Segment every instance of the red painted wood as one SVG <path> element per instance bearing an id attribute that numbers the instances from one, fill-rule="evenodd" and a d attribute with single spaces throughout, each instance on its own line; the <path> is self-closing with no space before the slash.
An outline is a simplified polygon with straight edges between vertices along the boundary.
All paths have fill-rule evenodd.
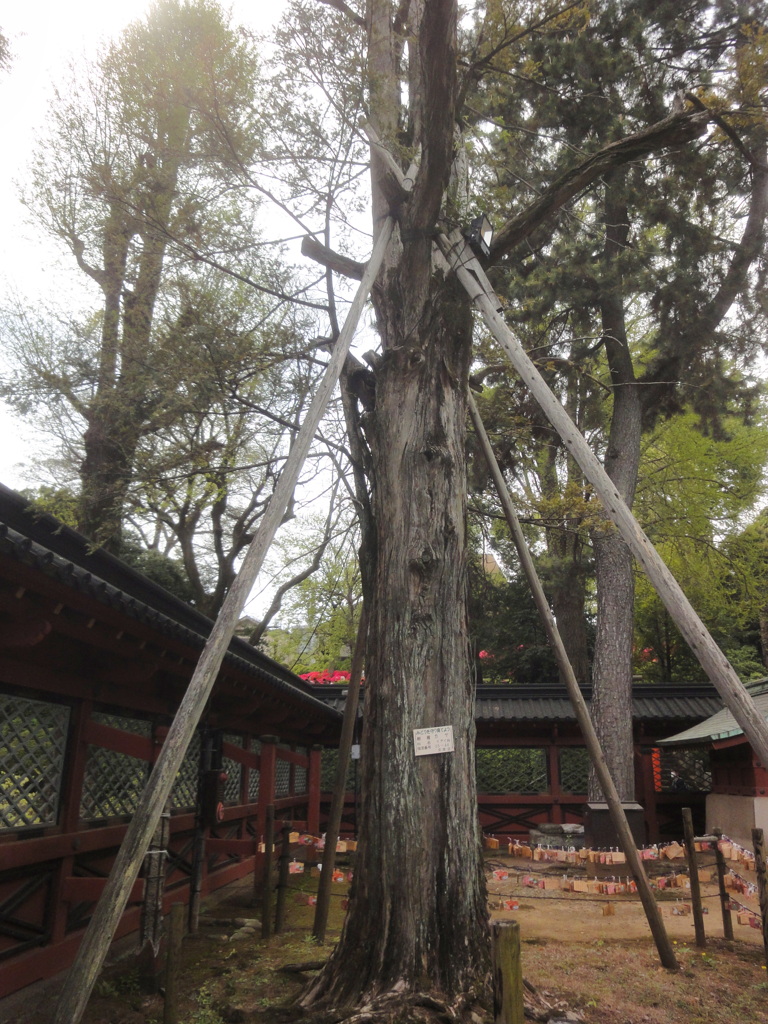
<path id="1" fill-rule="evenodd" d="M 318 834 L 320 830 L 320 793 L 321 771 L 321 748 L 313 747 L 310 751 L 308 773 L 308 788 L 307 831 L 311 834 Z"/>
<path id="2" fill-rule="evenodd" d="M 83 742 L 111 750 L 148 762 L 153 761 L 157 747 L 151 738 L 127 732 L 89 719 L 85 724 Z"/>
<path id="3" fill-rule="evenodd" d="M 107 882 L 107 878 L 79 877 L 70 876 L 65 879 L 62 888 L 62 901 L 69 903 L 98 901 Z M 144 897 L 144 880 L 139 878 L 133 887 L 129 898 L 129 902 L 141 902 Z"/>

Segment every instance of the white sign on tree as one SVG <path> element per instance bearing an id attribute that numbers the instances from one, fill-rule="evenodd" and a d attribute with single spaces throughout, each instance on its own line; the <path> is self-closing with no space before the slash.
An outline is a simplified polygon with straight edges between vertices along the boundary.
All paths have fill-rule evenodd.
<path id="1" fill-rule="evenodd" d="M 419 756 L 454 751 L 453 725 L 418 729 L 413 730 L 415 755 Z"/>

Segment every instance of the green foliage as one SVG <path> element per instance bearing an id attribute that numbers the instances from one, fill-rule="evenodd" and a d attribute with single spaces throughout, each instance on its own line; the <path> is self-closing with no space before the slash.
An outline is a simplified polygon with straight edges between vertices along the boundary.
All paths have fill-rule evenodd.
<path id="1" fill-rule="evenodd" d="M 277 622 L 265 636 L 261 646 L 269 655 L 297 672 L 350 670 L 362 602 L 362 588 L 360 570 L 355 549 L 356 531 L 348 529 L 338 534 L 330 543 L 318 570 L 291 590 Z M 296 540 L 289 540 L 287 545 L 295 550 Z M 303 543 L 306 548 L 308 539 L 305 532 Z M 315 537 L 320 526 L 317 521 Z"/>
<path id="2" fill-rule="evenodd" d="M 679 582 L 742 678 L 759 678 L 765 671 L 761 658 L 759 628 L 768 582 L 768 555 L 764 512 L 749 526 L 743 522 L 764 494 L 764 469 L 768 456 L 768 431 L 764 412 L 747 424 L 734 417 L 723 418 L 721 436 L 709 437 L 695 429 L 696 417 L 691 412 L 661 424 L 647 440 L 644 456 L 646 468 L 638 494 L 638 512 L 646 528 Z M 648 678 L 677 679 L 697 677 L 701 672 L 647 580 L 642 574 L 637 579 L 636 628 L 637 671 Z"/>
<path id="3" fill-rule="evenodd" d="M 22 490 L 21 494 L 28 499 L 36 512 L 52 515 L 66 526 L 76 529 L 77 525 L 78 497 L 73 491 L 65 487 L 57 487 L 50 485 L 41 485 L 37 488 Z"/>
<path id="4" fill-rule="evenodd" d="M 557 681 L 557 668 L 527 582 L 523 578 L 507 581 L 500 572 L 487 570 L 480 559 L 470 561 L 470 596 L 469 600 L 470 632 L 477 681 L 485 683 L 536 683 Z"/>
<path id="5" fill-rule="evenodd" d="M 224 1024 L 224 1020 L 215 1007 L 215 1001 L 211 992 L 206 986 L 202 986 L 197 994 L 197 998 L 198 1008 L 194 1010 L 190 1016 L 186 1018 L 184 1024 Z"/>
<path id="6" fill-rule="evenodd" d="M 0 383 L 0 394 L 22 414 L 31 415 L 56 438 L 69 476 L 81 475 L 75 522 L 94 542 L 131 559 L 134 536 L 157 555 L 143 557 L 141 567 L 209 613 L 217 611 L 270 492 L 318 367 L 306 357 L 303 335 L 314 326 L 302 313 L 274 301 L 293 287 L 279 252 L 268 256 L 256 232 L 259 204 L 251 173 L 264 145 L 262 109 L 256 99 L 263 87 L 256 43 L 245 29 L 235 27 L 214 0 L 160 0 L 89 66 L 76 67 L 51 104 L 48 132 L 39 145 L 24 197 L 32 214 L 64 247 L 94 291 L 93 304 L 84 311 L 29 308 L 22 301 L 4 313 L 2 328 L 13 368 Z M 183 565 L 185 585 L 175 565 Z"/>

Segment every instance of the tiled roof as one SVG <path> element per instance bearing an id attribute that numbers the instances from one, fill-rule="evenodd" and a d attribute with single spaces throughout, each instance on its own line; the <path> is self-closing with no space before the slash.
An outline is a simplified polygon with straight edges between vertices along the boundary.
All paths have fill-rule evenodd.
<path id="1" fill-rule="evenodd" d="M 659 742 L 663 745 L 676 746 L 705 744 L 742 735 L 744 730 L 737 723 L 730 710 L 722 707 L 722 701 L 718 701 L 720 709 L 701 723 L 665 739 Z M 768 721 L 768 680 L 763 679 L 747 686 L 757 708 L 764 718 Z"/>
<path id="2" fill-rule="evenodd" d="M 576 721 L 571 704 L 564 687 L 549 684 L 521 686 L 493 685 L 479 686 L 476 691 L 475 718 L 478 723 L 511 721 L 550 722 Z M 635 719 L 645 721 L 684 722 L 705 718 L 720 706 L 721 702 L 714 687 L 708 683 L 638 684 L 633 689 L 633 714 Z M 316 694 L 331 706 L 343 709 L 346 687 L 325 685 L 316 687 Z M 588 701 L 591 695 L 589 689 L 583 689 L 584 694 Z"/>
<path id="3" fill-rule="evenodd" d="M 192 606 L 174 596 L 113 556 L 100 549 L 94 549 L 87 539 L 49 515 L 32 512 L 26 499 L 0 484 L 0 555 L 25 564 L 72 590 L 85 594 L 90 598 L 189 646 L 201 651 L 213 625 L 212 621 Z M 234 637 L 224 661 L 282 695 L 324 719 L 338 717 L 324 701 L 318 700 L 310 686 L 283 666 L 257 651 L 245 641 Z"/>

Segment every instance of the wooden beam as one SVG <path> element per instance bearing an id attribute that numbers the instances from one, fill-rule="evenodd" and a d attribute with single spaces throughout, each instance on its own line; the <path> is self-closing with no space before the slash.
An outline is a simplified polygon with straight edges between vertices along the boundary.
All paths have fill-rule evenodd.
<path id="1" fill-rule="evenodd" d="M 473 255 L 458 229 L 448 237 L 442 234 L 437 236 L 437 244 L 482 316 L 488 328 L 504 350 L 513 366 L 527 386 L 593 487 L 607 516 L 614 522 L 626 544 L 645 571 L 670 615 L 763 763 L 768 765 L 768 725 L 733 668 L 720 650 L 672 574 L 642 530 L 592 450 L 508 327 L 501 314 L 502 306 L 478 260 Z"/>
<path id="2" fill-rule="evenodd" d="M 585 700 L 582 694 L 537 573 L 508 489 L 472 395 L 468 391 L 468 406 L 477 436 L 493 478 L 518 554 L 538 611 L 552 648 L 599 782 L 607 803 L 612 822 L 638 888 L 638 892 L 663 966 L 670 969 L 677 969 L 678 964 L 641 860 L 618 792 L 614 783 Z"/>

